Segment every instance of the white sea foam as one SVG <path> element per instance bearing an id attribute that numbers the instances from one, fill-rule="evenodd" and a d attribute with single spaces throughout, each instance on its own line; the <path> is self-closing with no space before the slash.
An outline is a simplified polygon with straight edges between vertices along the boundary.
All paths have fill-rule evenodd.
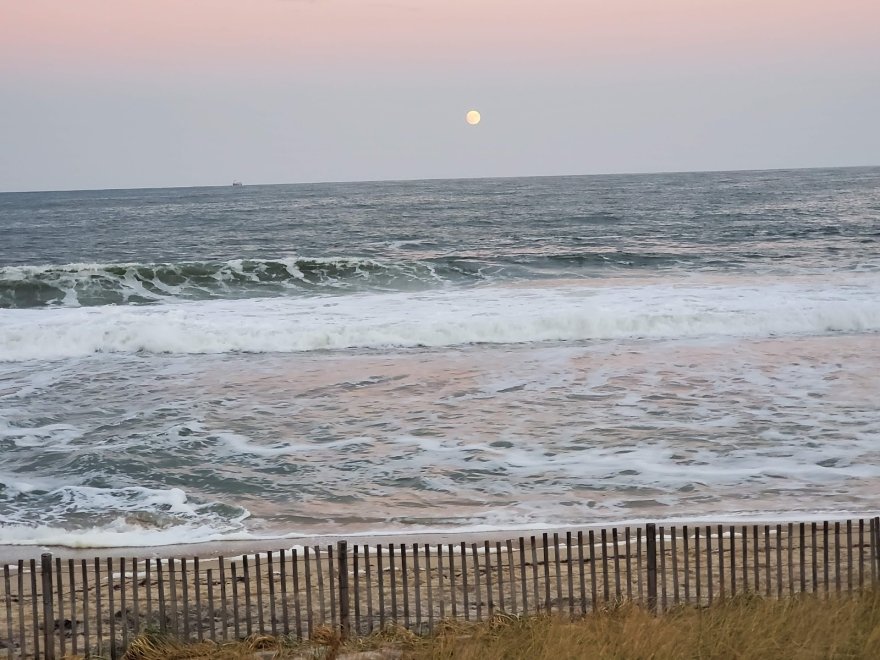
<path id="1" fill-rule="evenodd" d="M 0 317 L 0 361 L 70 358 L 101 352 L 129 353 L 136 352 L 183 354 L 242 352 L 291 352 L 354 348 L 443 346 L 572 340 L 720 336 L 742 337 L 880 331 L 880 278 L 864 276 L 853 282 L 826 286 L 822 283 L 759 281 L 723 286 L 688 283 L 626 286 L 491 287 L 410 293 L 364 294 L 336 297 L 217 300 L 144 307 L 131 306 L 40 310 L 10 310 Z"/>
<path id="2" fill-rule="evenodd" d="M 259 540 L 266 537 L 240 531 L 226 531 L 219 527 L 212 521 L 207 521 L 202 524 L 182 525 L 164 529 L 149 529 L 120 518 L 106 525 L 75 529 L 70 529 L 57 526 L 31 525 L 0 526 L 0 535 L 3 545 L 26 546 L 59 546 L 73 548 L 153 547 L 182 544 L 218 541 L 246 541 Z"/>

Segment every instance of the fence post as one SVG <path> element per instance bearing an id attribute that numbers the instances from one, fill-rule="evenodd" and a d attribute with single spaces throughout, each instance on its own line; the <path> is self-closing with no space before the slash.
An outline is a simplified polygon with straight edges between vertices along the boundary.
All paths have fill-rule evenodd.
<path id="1" fill-rule="evenodd" d="M 872 572 L 874 574 L 880 576 L 880 517 L 873 518 L 874 537 L 871 544 L 873 550 L 874 564 L 876 567 L 876 573 Z"/>
<path id="2" fill-rule="evenodd" d="M 339 591 L 339 609 L 341 636 L 343 640 L 348 639 L 350 632 L 350 614 L 348 568 L 347 541 L 339 541 L 337 544 L 338 587 Z"/>
<path id="3" fill-rule="evenodd" d="M 657 566 L 656 543 L 656 527 L 654 523 L 647 523 L 645 528 L 646 540 L 647 587 L 648 607 L 650 611 L 656 613 L 657 609 Z"/>
<path id="4" fill-rule="evenodd" d="M 43 630 L 44 658 L 47 660 L 55 660 L 55 634 L 54 636 L 55 622 L 53 607 L 53 564 L 52 555 L 48 553 L 43 553 L 41 557 L 42 596 L 43 606 Z M 35 625 L 39 623 L 34 621 Z"/>

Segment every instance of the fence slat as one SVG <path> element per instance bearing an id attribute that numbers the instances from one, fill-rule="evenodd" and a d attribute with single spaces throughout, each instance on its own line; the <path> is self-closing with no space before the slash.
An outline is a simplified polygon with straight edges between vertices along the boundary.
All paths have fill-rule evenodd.
<path id="1" fill-rule="evenodd" d="M 469 621 L 470 619 L 469 599 L 468 594 L 467 577 L 466 546 L 465 542 L 460 542 L 460 556 L 461 576 L 463 599 L 463 607 L 465 620 Z"/>
<path id="2" fill-rule="evenodd" d="M 637 594 L 639 602 L 641 603 L 643 598 L 643 573 L 642 550 L 642 529 L 638 528 L 636 531 L 636 544 L 637 566 Z"/>
<path id="3" fill-rule="evenodd" d="M 690 577 L 690 563 L 689 540 L 689 535 L 688 526 L 684 525 L 682 529 L 683 565 L 684 563 L 684 597 L 685 603 L 691 603 Z"/>
<path id="4" fill-rule="evenodd" d="M 524 537 L 519 537 L 519 551 L 520 571 L 521 591 L 523 614 L 528 615 L 528 594 L 526 568 L 525 543 Z"/>
<path id="5" fill-rule="evenodd" d="M 391 600 L 391 619 L 396 623 L 398 619 L 397 581 L 395 561 L 395 547 L 393 543 L 388 543 L 388 550 L 389 566 L 390 578 Z"/>
<path id="6" fill-rule="evenodd" d="M 506 547 L 508 560 L 509 582 L 510 586 L 509 588 L 511 604 L 511 614 L 518 615 L 516 581 L 516 571 L 513 556 L 512 539 L 506 539 Z"/>
<path id="7" fill-rule="evenodd" d="M 326 602 L 324 586 L 323 571 L 323 565 L 320 545 L 313 548 L 315 568 L 316 572 L 318 591 L 318 600 L 320 619 L 320 625 L 326 625 Z M 310 639 L 312 635 L 313 631 L 310 627 Z"/>
<path id="8" fill-rule="evenodd" d="M 263 583 L 261 553 L 254 553 L 254 579 L 256 590 L 257 624 L 260 635 L 265 635 L 266 631 L 264 615 Z M 246 599 L 249 598 L 251 591 L 248 587 Z M 249 612 L 251 603 L 249 601 L 248 606 Z"/>
<path id="9" fill-rule="evenodd" d="M 544 608 L 545 612 L 550 613 L 552 610 L 551 589 L 550 572 L 550 564 L 549 549 L 548 534 L 544 533 L 542 536 L 542 543 L 544 566 Z"/>
<path id="10" fill-rule="evenodd" d="M 864 519 L 859 519 L 858 547 L 859 549 L 859 563 L 858 561 L 859 568 L 858 572 L 859 584 L 859 589 L 861 592 L 864 588 Z"/>
<path id="11" fill-rule="evenodd" d="M 4 564 L 3 568 L 4 584 L 4 599 L 6 619 L 6 637 L 10 644 L 10 656 L 14 652 L 15 646 L 15 635 L 13 631 L 12 608 L 11 585 L 10 572 L 8 564 Z"/>
<path id="12" fill-rule="evenodd" d="M 160 623 L 160 632 L 164 634 L 168 632 L 168 621 L 166 613 L 166 605 L 163 564 L 162 560 L 157 558 L 155 561 L 157 580 L 157 607 Z"/>
<path id="13" fill-rule="evenodd" d="M 676 527 L 674 526 L 670 528 L 671 540 L 671 559 L 673 583 L 673 603 L 677 606 L 680 602 L 680 591 L 679 584 L 678 563 L 677 538 Z"/>
<path id="14" fill-rule="evenodd" d="M 474 570 L 475 601 L 476 605 L 476 621 L 482 621 L 482 596 L 480 574 L 476 543 L 472 543 L 471 546 L 473 570 Z"/>
<path id="15" fill-rule="evenodd" d="M 717 528 L 718 560 L 719 584 L 719 598 L 723 601 L 725 598 L 725 571 L 724 548 L 724 542 L 723 525 L 719 524 Z"/>
<path id="16" fill-rule="evenodd" d="M 428 624 L 428 629 L 431 634 L 434 630 L 434 605 L 432 581 L 433 581 L 431 559 L 431 551 L 430 544 L 424 543 L 424 550 L 427 600 Z M 438 585 L 442 585 L 442 545 L 437 543 L 437 563 L 440 568 L 438 572 Z M 441 603 L 445 600 L 441 598 Z"/>
<path id="17" fill-rule="evenodd" d="M 834 531 L 835 568 L 835 591 L 839 593 L 842 589 L 841 559 L 840 546 L 840 522 L 836 520 Z"/>
<path id="18" fill-rule="evenodd" d="M 225 565 L 225 558 L 221 555 L 218 559 L 218 565 L 220 584 L 221 616 L 221 637 L 223 641 L 228 641 L 228 616 L 227 593 Z"/>
<path id="19" fill-rule="evenodd" d="M 848 591 L 852 592 L 853 588 L 853 554 L 852 549 L 853 545 L 852 536 L 852 520 L 846 520 L 846 533 L 847 555 L 847 577 Z"/>
<path id="20" fill-rule="evenodd" d="M 40 581 L 42 601 L 42 613 L 43 643 L 44 659 L 49 660 L 54 660 L 55 656 L 54 616 L 53 599 L 52 555 L 48 553 L 42 553 L 40 560 Z M 36 579 L 35 560 L 31 560 L 32 584 L 32 591 L 36 595 Z M 35 610 L 33 619 L 35 632 L 40 630 L 39 619 Z"/>
<path id="21" fill-rule="evenodd" d="M 273 637 L 278 637 L 277 618 L 277 612 L 275 598 L 276 595 L 273 551 L 267 551 L 267 571 L 269 598 L 270 629 Z M 195 592 L 198 594 L 198 585 Z M 197 601 L 197 607 L 199 606 Z"/>
<path id="22" fill-rule="evenodd" d="M 880 517 L 875 517 L 870 520 L 871 534 L 869 544 L 871 564 L 871 572 L 872 584 L 876 587 L 878 578 L 880 575 Z"/>
<path id="23" fill-rule="evenodd" d="M 348 639 L 351 631 L 350 618 L 349 582 L 348 565 L 348 555 L 347 542 L 343 540 L 337 543 L 337 571 L 339 590 L 339 616 L 340 632 L 342 640 Z"/>
<path id="24" fill-rule="evenodd" d="M 294 547 L 291 551 L 291 569 L 293 582 L 294 598 L 294 615 L 296 635 L 297 639 L 301 641 L 304 637 L 302 617 L 302 604 L 300 596 L 299 561 L 298 554 L 298 550 Z M 311 625 L 310 619 L 307 619 L 307 624 Z M 309 553 L 306 547 L 305 556 Z"/>
<path id="25" fill-rule="evenodd" d="M 421 633 L 422 621 L 421 588 L 421 572 L 419 562 L 419 551 L 417 543 L 412 543 L 412 549 L 414 584 L 414 596 L 415 624 L 419 633 Z"/>
<path id="26" fill-rule="evenodd" d="M 501 611 L 505 611 L 504 588 L 504 579 L 502 546 L 500 542 L 496 542 L 496 562 L 497 572 L 498 600 L 495 606 Z"/>
<path id="27" fill-rule="evenodd" d="M 202 607 L 201 586 L 200 565 L 198 557 L 193 557 L 193 574 L 195 598 L 195 603 L 196 615 L 195 619 L 196 625 L 196 636 L 198 641 L 202 642 L 204 638 L 203 627 L 203 614 Z M 211 620 L 211 625 L 213 629 L 213 620 Z"/>
<path id="28" fill-rule="evenodd" d="M 566 535 L 566 554 L 567 576 L 569 614 L 570 618 L 574 616 L 574 590 L 572 558 L 572 535 L 570 531 Z"/>
<path id="29" fill-rule="evenodd" d="M 95 600 L 96 626 L 95 625 L 96 647 L 99 654 L 103 653 L 103 624 L 101 576 L 100 575 L 101 567 L 99 558 L 95 557 L 93 560 L 94 566 Z"/>
<path id="30" fill-rule="evenodd" d="M 141 622 L 139 608 L 139 589 L 138 558 L 132 559 L 132 616 L 134 624 L 131 634 L 135 637 L 139 635 L 141 630 Z"/>
<path id="31" fill-rule="evenodd" d="M 603 596 L 606 603 L 610 602 L 610 589 L 608 565 L 607 542 L 607 530 L 603 528 L 600 533 L 602 549 L 603 590 Z"/>
<path id="32" fill-rule="evenodd" d="M 406 544 L 400 544 L 401 569 L 402 575 L 403 604 L 404 614 L 404 624 L 407 629 L 409 629 L 411 625 L 410 609 L 409 604 L 409 582 L 407 561 Z"/>
<path id="33" fill-rule="evenodd" d="M 590 565 L 591 587 L 591 610 L 596 612 L 597 606 L 597 590 L 596 559 L 594 530 L 589 530 L 588 534 L 590 549 Z"/>
<path id="34" fill-rule="evenodd" d="M 668 577 L 667 573 L 666 550 L 666 530 L 662 525 L 659 529 L 659 547 L 660 545 L 659 557 L 660 573 L 659 571 L 660 587 L 660 609 L 665 612 L 668 607 L 668 588 L 667 583 Z"/>
<path id="35" fill-rule="evenodd" d="M 632 601 L 633 592 L 632 587 L 632 573 L 631 550 L 631 542 L 630 527 L 626 526 L 624 531 L 625 545 L 625 557 L 626 579 L 626 596 L 629 601 Z"/>
<path id="36" fill-rule="evenodd" d="M 253 627 L 252 606 L 250 568 L 247 554 L 242 556 L 242 567 L 244 582 L 245 614 L 245 629 L 248 637 L 254 634 Z"/>
<path id="37" fill-rule="evenodd" d="M 819 590 L 818 559 L 817 544 L 817 523 L 813 522 L 811 525 L 811 557 L 812 579 L 812 592 L 816 594 Z"/>
<path id="38" fill-rule="evenodd" d="M 287 636 L 291 633 L 290 626 L 288 596 L 287 567 L 286 551 L 282 548 L 279 552 L 279 572 L 280 570 L 279 582 L 281 597 L 282 629 L 285 636 Z"/>
<path id="39" fill-rule="evenodd" d="M 455 569 L 454 565 L 455 561 L 455 554 L 452 544 L 448 544 L 447 549 L 449 568 L 449 580 L 451 609 L 451 614 L 454 620 L 457 616 L 457 602 L 455 586 Z"/>
<path id="40" fill-rule="evenodd" d="M 701 583 L 700 530 L 700 526 L 694 526 L 694 559 L 695 581 L 695 595 L 697 606 L 702 605 Z"/>
<path id="41" fill-rule="evenodd" d="M 770 526 L 765 524 L 764 529 L 765 571 L 765 595 L 769 598 L 772 593 L 772 581 L 771 558 Z"/>
<path id="42" fill-rule="evenodd" d="M 782 553 L 782 528 L 781 524 L 776 524 L 776 564 L 777 586 L 777 594 L 778 598 L 782 598 L 783 594 L 783 576 Z"/>
<path id="43" fill-rule="evenodd" d="M 553 533 L 553 546 L 555 575 L 555 596 L 556 605 L 558 613 L 561 612 L 562 602 L 562 581 L 560 555 L 559 545 L 560 546 L 558 533 Z"/>
<path id="44" fill-rule="evenodd" d="M 210 625 L 209 634 L 210 640 L 216 642 L 217 638 L 216 634 L 215 617 L 214 579 L 213 570 L 211 569 L 207 569 L 206 574 L 207 587 L 208 605 L 208 620 Z"/>
<path id="45" fill-rule="evenodd" d="M 647 578 L 648 609 L 655 613 L 657 609 L 657 569 L 656 536 L 655 524 L 649 523 L 646 528 Z"/>
<path id="46" fill-rule="evenodd" d="M 336 562 L 334 562 L 334 551 L 332 545 L 328 545 L 326 554 L 327 558 L 330 608 L 331 618 L 331 627 L 335 635 L 339 630 L 337 619 L 337 599 L 336 576 Z"/>
<path id="47" fill-rule="evenodd" d="M 736 558 L 735 529 L 732 524 L 729 528 L 730 562 L 730 584 L 731 588 L 730 592 L 732 598 L 736 596 Z"/>
<path id="48" fill-rule="evenodd" d="M 787 552 L 789 591 L 789 595 L 793 595 L 795 586 L 794 573 L 794 561 L 793 557 L 794 547 L 794 528 L 792 523 L 788 523 L 787 530 Z"/>
<path id="49" fill-rule="evenodd" d="M 538 564 L 536 546 L 536 540 L 535 536 L 531 536 L 530 539 L 531 558 L 532 568 L 532 580 L 533 584 L 534 608 L 536 613 L 541 610 L 541 604 L 538 580 Z"/>
<path id="50" fill-rule="evenodd" d="M 806 550 L 805 545 L 806 541 L 805 524 L 801 523 L 799 528 L 800 534 L 799 559 L 800 561 L 800 589 L 801 593 L 806 592 Z"/>
<path id="51" fill-rule="evenodd" d="M 712 605 L 714 601 L 714 582 L 712 542 L 712 529 L 710 525 L 707 525 L 705 529 L 706 539 L 706 558 L 707 580 L 707 595 L 708 604 Z"/>
<path id="52" fill-rule="evenodd" d="M 34 623 L 33 630 L 33 638 L 35 651 L 35 655 L 39 657 L 41 648 L 40 635 L 40 628 L 38 624 L 41 616 L 37 584 L 37 572 L 35 559 L 30 559 L 29 562 L 31 613 L 31 619 Z"/>
<path id="53" fill-rule="evenodd" d="M 749 582 L 748 559 L 748 530 L 746 526 L 741 526 L 742 550 L 742 566 L 743 592 L 744 594 L 748 594 L 750 590 Z"/>
<path id="54" fill-rule="evenodd" d="M 234 631 L 234 637 L 237 641 L 241 639 L 241 633 L 240 626 L 241 620 L 239 614 L 239 584 L 237 572 L 237 565 L 235 561 L 231 561 L 230 564 L 230 568 L 232 588 L 232 608 Z"/>
<path id="55" fill-rule="evenodd" d="M 80 563 L 83 600 L 82 606 L 83 614 L 83 652 L 88 655 L 91 647 L 89 621 L 89 586 L 87 561 L 82 558 Z"/>
<path id="56" fill-rule="evenodd" d="M 760 555 L 759 552 L 759 532 L 757 524 L 752 526 L 753 548 L 753 562 L 754 584 L 754 590 L 756 594 L 760 594 L 760 585 L 759 562 Z"/>
<path id="57" fill-rule="evenodd" d="M 180 563 L 180 571 L 182 587 L 182 603 L 183 625 L 183 634 L 185 642 L 190 640 L 190 610 L 187 565 L 186 558 L 181 558 Z"/>
<path id="58" fill-rule="evenodd" d="M 486 597 L 488 616 L 491 619 L 494 615 L 494 604 L 492 578 L 492 568 L 490 548 L 488 541 L 484 541 L 484 563 L 486 590 Z"/>
<path id="59" fill-rule="evenodd" d="M 125 557 L 119 559 L 120 571 L 120 605 L 121 617 L 120 621 L 122 629 L 122 648 L 125 649 L 128 647 L 128 617 L 126 593 L 126 568 Z"/>
<path id="60" fill-rule="evenodd" d="M 66 648 L 66 622 L 64 610 L 64 586 L 62 564 L 61 558 L 55 558 L 55 589 L 57 601 L 56 607 L 57 625 L 53 617 L 51 626 L 58 636 L 58 645 L 62 659 L 67 655 Z M 49 620 L 45 619 L 43 624 L 49 627 Z M 51 599 L 52 593 L 50 588 L 49 595 Z M 69 585 L 71 592 L 73 586 Z M 45 585 L 44 587 L 44 598 L 45 596 Z"/>
<path id="61" fill-rule="evenodd" d="M 71 638 L 72 654 L 75 656 L 79 655 L 78 634 L 79 629 L 77 616 L 76 597 L 76 589 L 75 566 L 74 561 L 71 557 L 68 561 L 69 602 L 71 615 Z M 10 639 L 12 639 L 11 625 L 10 627 Z"/>
<path id="62" fill-rule="evenodd" d="M 579 581 L 580 607 L 581 614 L 585 615 L 587 611 L 586 604 L 586 587 L 583 546 L 584 546 L 583 531 L 578 531 L 577 535 L 578 557 Z"/>
<path id="63" fill-rule="evenodd" d="M 168 558 L 168 579 L 170 594 L 172 628 L 175 635 L 179 634 L 179 625 L 177 601 L 176 575 L 175 572 L 175 563 L 173 558 Z"/>
<path id="64" fill-rule="evenodd" d="M 826 596 L 829 594 L 830 590 L 829 557 L 830 552 L 829 543 L 829 521 L 823 521 L 822 533 L 823 537 L 823 585 Z"/>
<path id="65" fill-rule="evenodd" d="M 364 561 L 365 586 L 367 609 L 367 622 L 366 629 L 368 633 L 372 633 L 374 629 L 374 622 L 372 584 L 370 553 L 370 549 L 369 545 L 363 545 Z"/>
<path id="66" fill-rule="evenodd" d="M 113 565 L 113 559 L 108 557 L 106 560 L 107 570 L 108 607 L 110 643 L 110 649 L 111 659 L 115 660 L 117 656 L 117 643 L 116 636 L 114 594 Z"/>
<path id="67" fill-rule="evenodd" d="M 380 629 L 384 629 L 385 625 L 385 596 L 382 557 L 382 545 L 377 543 L 376 551 L 378 591 L 378 602 L 380 622 Z M 311 587 L 308 556 L 308 549 L 306 549 L 306 561 L 305 566 L 308 627 L 309 629 L 309 639 L 313 637 L 314 629 L 313 625 L 311 599 Z M 369 582 L 370 576 L 369 554 L 368 549 L 364 558 L 367 563 L 368 595 L 371 589 Z M 373 630 L 372 598 L 368 599 L 368 611 L 370 619 L 370 629 Z M 320 572 L 320 563 L 318 566 Z"/>
<path id="68" fill-rule="evenodd" d="M 618 603 L 622 599 L 621 576 L 620 558 L 619 545 L 618 530 L 616 527 L 612 529 L 612 541 L 614 556 L 615 590 L 615 596 Z"/>

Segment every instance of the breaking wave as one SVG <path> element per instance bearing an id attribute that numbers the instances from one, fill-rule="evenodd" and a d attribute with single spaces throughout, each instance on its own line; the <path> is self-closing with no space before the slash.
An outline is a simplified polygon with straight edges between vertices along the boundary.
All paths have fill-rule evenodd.
<path id="1" fill-rule="evenodd" d="M 499 259 L 477 253 L 399 261 L 357 257 L 253 259 L 144 264 L 139 263 L 0 266 L 0 308 L 69 307 L 155 303 L 165 301 L 251 298 L 299 294 L 341 293 L 367 291 L 410 291 L 451 284 L 475 284 L 498 278 L 526 279 L 567 273 L 572 275 L 598 268 L 648 268 L 676 262 L 674 255 L 593 251 L 558 254 L 515 254 Z"/>
<path id="2" fill-rule="evenodd" d="M 880 283 L 867 278 L 860 284 L 773 284 L 759 280 L 734 286 L 683 284 L 603 286 L 570 285 L 499 285 L 475 288 L 349 295 L 202 301 L 143 307 L 131 306 L 12 311 L 0 317 L 0 360 L 58 359 L 101 353 L 159 353 L 182 354 L 244 352 L 289 352 L 396 347 L 435 347 L 482 343 L 495 344 L 550 341 L 717 336 L 742 337 L 880 331 Z"/>

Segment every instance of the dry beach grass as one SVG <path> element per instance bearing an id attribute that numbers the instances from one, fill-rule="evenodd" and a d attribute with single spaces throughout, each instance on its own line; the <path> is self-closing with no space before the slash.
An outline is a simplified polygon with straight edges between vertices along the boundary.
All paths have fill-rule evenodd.
<path id="1" fill-rule="evenodd" d="M 257 657 L 351 659 L 405 658 L 415 660 L 469 660 L 601 658 L 616 659 L 649 658 L 657 660 L 687 658 L 796 658 L 800 659 L 839 658 L 855 659 L 880 657 L 880 592 L 871 591 L 850 597 L 821 597 L 808 595 L 780 600 L 744 596 L 717 603 L 709 608 L 681 607 L 658 617 L 632 604 L 606 609 L 574 621 L 556 617 L 514 617 L 499 615 L 487 622 L 476 624 L 449 623 L 438 627 L 434 635 L 424 638 L 393 629 L 344 644 L 329 634 L 306 644 L 268 637 L 254 638 L 242 643 L 183 645 L 144 635 L 136 640 L 125 657 L 129 660 L 194 659 L 239 660 Z"/>

